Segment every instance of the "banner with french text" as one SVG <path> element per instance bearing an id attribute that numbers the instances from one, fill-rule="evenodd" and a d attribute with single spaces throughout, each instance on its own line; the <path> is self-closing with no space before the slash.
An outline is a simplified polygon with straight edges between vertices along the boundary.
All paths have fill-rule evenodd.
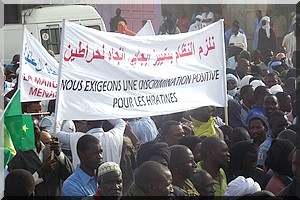
<path id="1" fill-rule="evenodd" d="M 225 68 L 225 60 L 223 30 L 223 21 L 221 20 L 198 31 L 173 35 L 145 36 L 128 36 L 123 34 L 98 31 L 66 21 L 64 22 L 60 63 L 57 109 L 57 121 L 65 119 L 86 120 L 141 117 L 178 112 L 209 105 L 226 107 Z"/>
<path id="2" fill-rule="evenodd" d="M 48 100 L 56 98 L 57 91 L 58 69 L 59 64 L 47 51 L 37 39 L 32 36 L 30 32 L 24 27 L 23 44 L 23 49 L 20 62 L 21 62 L 21 67 L 20 86 L 21 90 L 20 92 L 21 98 L 21 102 L 33 101 Z"/>

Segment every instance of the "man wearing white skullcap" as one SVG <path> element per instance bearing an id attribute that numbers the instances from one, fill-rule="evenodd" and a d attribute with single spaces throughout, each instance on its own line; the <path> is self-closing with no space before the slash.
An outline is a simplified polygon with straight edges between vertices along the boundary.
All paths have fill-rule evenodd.
<path id="1" fill-rule="evenodd" d="M 113 162 L 106 162 L 102 164 L 101 164 L 99 168 L 98 169 L 98 188 L 96 193 L 95 196 L 108 196 L 121 197 L 123 185 L 122 184 L 122 173 L 121 169 L 117 163 Z"/>
<path id="2" fill-rule="evenodd" d="M 251 178 L 246 178 L 242 176 L 238 176 L 238 177 L 229 183 L 227 187 L 225 192 L 225 196 L 242 196 L 255 193 L 256 192 L 261 191 L 260 185 Z"/>

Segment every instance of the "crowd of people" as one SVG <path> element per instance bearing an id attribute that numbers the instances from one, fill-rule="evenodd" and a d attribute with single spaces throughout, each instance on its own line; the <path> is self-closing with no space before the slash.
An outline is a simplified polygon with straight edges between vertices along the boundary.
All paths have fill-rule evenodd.
<path id="1" fill-rule="evenodd" d="M 34 127 L 35 148 L 27 151 L 18 151 L 5 167 L 6 174 L 4 196 L 68 196 L 86 199 L 93 199 L 109 197 L 121 198 L 125 196 L 165 196 L 176 199 L 181 198 L 197 198 L 203 196 L 224 196 L 235 199 L 252 196 L 275 197 L 279 199 L 288 196 L 300 197 L 300 190 L 295 186 L 300 184 L 299 164 L 296 158 L 300 155 L 297 130 L 299 124 L 296 106 L 297 98 L 296 94 L 299 89 L 299 79 L 296 75 L 296 38 L 299 33 L 299 24 L 295 21 L 291 29 L 283 30 L 277 27 L 278 21 L 284 21 L 276 10 L 277 21 L 267 16 L 262 16 L 262 12 L 258 9 L 254 39 L 253 51 L 249 51 L 246 37 L 237 20 L 233 20 L 232 27 L 224 31 L 227 63 L 226 70 L 228 109 L 206 106 L 183 112 L 137 118 L 105 120 L 65 120 L 55 125 L 55 100 L 22 103 L 22 113 L 36 113 L 32 115 Z M 168 12 L 164 11 L 160 34 L 172 34 L 197 30 L 209 25 L 215 21 L 214 13 L 206 5 L 202 14 L 196 13 L 194 17 L 195 22 L 191 23 L 187 18 L 185 13 L 178 13 L 178 22 L 176 23 L 168 16 Z M 6 76 L 4 92 L 6 106 L 17 90 L 20 56 L 13 56 L 12 64 L 3 69 Z M 131 35 L 136 35 L 126 27 L 126 20 L 120 16 L 121 10 L 117 8 L 116 15 L 111 21 L 111 31 Z M 50 114 L 37 114 L 45 111 Z"/>

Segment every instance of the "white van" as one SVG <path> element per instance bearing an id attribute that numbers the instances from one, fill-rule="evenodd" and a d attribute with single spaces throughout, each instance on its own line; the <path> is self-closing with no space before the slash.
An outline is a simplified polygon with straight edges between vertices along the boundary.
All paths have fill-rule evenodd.
<path id="1" fill-rule="evenodd" d="M 49 6 L 41 6 L 26 10 L 22 11 L 22 24 L 7 24 L 3 27 L 4 41 L 4 56 L 1 52 L 5 64 L 9 64 L 14 54 L 21 53 L 22 41 L 22 34 L 23 24 L 26 25 L 27 29 L 38 39 L 47 50 L 52 49 L 56 55 L 56 59 L 58 60 L 60 49 L 60 37 L 63 19 L 102 31 L 107 31 L 103 20 L 95 8 L 89 5 L 51 5 Z"/>

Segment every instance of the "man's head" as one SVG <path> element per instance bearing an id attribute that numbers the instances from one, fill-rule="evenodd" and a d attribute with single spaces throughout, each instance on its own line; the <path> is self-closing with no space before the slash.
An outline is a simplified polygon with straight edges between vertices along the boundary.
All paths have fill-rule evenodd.
<path id="1" fill-rule="evenodd" d="M 291 96 L 288 94 L 284 92 L 277 92 L 275 96 L 277 97 L 279 106 L 279 110 L 283 111 L 284 112 L 290 112 L 292 108 Z"/>
<path id="2" fill-rule="evenodd" d="M 264 99 L 263 106 L 265 114 L 266 117 L 270 118 L 271 113 L 276 110 L 278 110 L 279 106 L 278 104 L 278 100 L 276 96 L 272 94 L 268 95 L 266 95 Z"/>
<path id="3" fill-rule="evenodd" d="M 192 151 L 187 147 L 182 145 L 174 145 L 170 147 L 171 150 L 170 165 L 169 167 L 172 173 L 174 179 L 179 177 L 179 178 L 184 180 L 189 178 L 193 176 L 193 175 L 196 171 L 196 165 Z"/>
<path id="4" fill-rule="evenodd" d="M 197 190 L 200 194 L 202 196 L 214 196 L 215 190 L 214 188 L 214 184 L 212 176 L 206 171 L 202 169 L 202 170 L 196 172 L 190 179 L 193 184 Z"/>
<path id="5" fill-rule="evenodd" d="M 172 120 L 171 120 L 164 122 L 161 128 L 160 133 L 162 137 L 162 140 L 168 144 L 170 146 L 178 144 L 178 140 L 184 135 L 184 131 L 180 122 Z"/>
<path id="6" fill-rule="evenodd" d="M 101 164 L 99 168 L 98 169 L 98 184 L 101 191 L 100 195 L 103 196 L 109 196 L 120 197 L 122 194 L 122 172 L 118 164 L 114 162 L 106 162 L 102 164 Z"/>
<path id="7" fill-rule="evenodd" d="M 239 31 L 239 27 L 240 28 L 238 24 L 233 24 L 231 28 L 232 31 L 234 35 L 237 35 Z"/>
<path id="8" fill-rule="evenodd" d="M 205 10 L 203 11 L 207 13 L 211 10 L 210 9 L 208 5 L 204 5 L 203 10 Z"/>
<path id="9" fill-rule="evenodd" d="M 292 163 L 293 153 L 295 149 L 294 145 L 291 141 L 287 140 L 280 140 L 274 139 L 268 151 L 267 152 L 267 157 L 265 163 L 268 168 L 271 169 L 275 172 L 281 176 L 288 175 L 291 179 L 293 176 L 292 167 Z"/>
<path id="10" fill-rule="evenodd" d="M 255 104 L 254 91 L 254 87 L 251 85 L 247 85 L 243 86 L 240 90 L 240 99 L 243 100 L 244 104 L 248 106 L 249 107 L 250 105 L 250 107 Z"/>
<path id="11" fill-rule="evenodd" d="M 245 128 L 241 127 L 235 127 L 231 133 L 230 137 L 231 145 L 231 146 L 240 141 L 249 140 L 250 140 L 250 136 L 248 132 Z"/>
<path id="12" fill-rule="evenodd" d="M 172 175 L 170 171 L 167 166 L 165 166 L 155 161 L 146 161 L 139 167 L 134 175 L 134 179 L 136 184 L 140 187 L 147 196 L 170 196 L 173 191 L 172 182 Z"/>
<path id="13" fill-rule="evenodd" d="M 23 113 L 40 113 L 42 110 L 42 105 L 41 101 L 35 101 L 33 102 L 24 102 L 22 103 L 22 107 Z M 35 117 L 39 120 L 41 119 L 41 115 L 35 115 Z"/>
<path id="14" fill-rule="evenodd" d="M 278 110 L 272 112 L 269 119 L 269 125 L 272 131 L 272 135 L 270 135 L 274 138 L 277 138 L 278 134 L 282 131 L 286 129 L 289 123 L 288 124 L 288 120 L 286 116 L 282 111 Z"/>
<path id="15" fill-rule="evenodd" d="M 84 135 L 78 140 L 77 145 L 77 153 L 79 157 L 80 161 L 80 165 L 82 165 L 87 168 L 93 170 L 97 169 L 101 163 L 103 158 L 102 155 L 103 150 L 102 149 L 99 140 L 95 137 L 91 135 Z"/>
<path id="16" fill-rule="evenodd" d="M 236 69 L 238 74 L 241 77 L 239 78 L 243 78 L 245 75 L 250 74 L 251 70 L 250 72 L 250 64 L 248 60 L 244 58 L 242 58 L 238 60 Z"/>
<path id="17" fill-rule="evenodd" d="M 221 138 L 213 137 L 209 137 L 204 139 L 201 145 L 201 157 L 204 162 L 210 162 L 216 166 L 221 168 L 222 167 L 227 167 L 230 160 L 230 155 L 228 151 L 228 147 L 224 140 L 219 139 Z"/>
<path id="18" fill-rule="evenodd" d="M 169 164 L 171 151 L 167 143 L 163 142 L 158 142 L 154 140 L 145 143 L 141 145 L 137 153 L 137 165 L 139 166 L 141 165 L 145 162 L 150 160 L 159 162 L 160 163 L 166 166 L 170 165 Z"/>
<path id="19" fill-rule="evenodd" d="M 262 11 L 261 10 L 257 10 L 256 12 L 256 16 L 257 18 L 261 18 L 262 16 Z"/>
<path id="20" fill-rule="evenodd" d="M 257 106 L 263 106 L 263 104 L 265 96 L 271 94 L 270 89 L 266 86 L 259 86 L 255 88 L 254 92 L 255 102 Z"/>
<path id="21" fill-rule="evenodd" d="M 202 140 L 198 137 L 193 135 L 187 135 L 180 138 L 179 143 L 181 145 L 183 145 L 189 148 L 192 152 L 194 156 L 194 159 L 196 163 L 200 161 L 201 147 Z"/>
<path id="22" fill-rule="evenodd" d="M 118 8 L 116 10 L 116 15 L 119 16 L 121 15 L 121 10 L 122 9 Z"/>
<path id="23" fill-rule="evenodd" d="M 45 144 L 50 144 L 52 142 L 52 138 L 50 134 L 48 133 L 50 132 L 45 131 L 41 131 L 40 134 L 40 140 Z"/>
<path id="24" fill-rule="evenodd" d="M 263 61 L 267 66 L 269 62 L 273 59 L 274 55 L 273 51 L 270 49 L 268 49 L 264 51 L 263 57 Z"/>
<path id="25" fill-rule="evenodd" d="M 257 152 L 255 144 L 248 140 L 249 141 L 241 141 L 233 145 L 230 150 L 230 158 L 231 156 L 230 164 L 230 168 L 233 172 L 234 174 L 238 174 L 246 177 L 250 175 L 256 168 Z"/>
<path id="26" fill-rule="evenodd" d="M 261 57 L 261 53 L 260 50 L 254 50 L 251 52 L 250 59 L 250 60 L 255 62 L 259 62 Z"/>
<path id="27" fill-rule="evenodd" d="M 24 196 L 22 197 L 29 196 L 34 196 L 35 185 L 35 181 L 32 175 L 29 171 L 22 169 L 15 169 L 10 172 L 5 179 L 5 183 L 4 194 L 5 197 L 12 196 Z"/>
<path id="28" fill-rule="evenodd" d="M 249 132 L 250 136 L 253 140 L 253 143 L 260 145 L 267 137 L 268 126 L 267 121 L 264 116 L 259 115 L 255 115 L 250 119 L 249 124 Z"/>
<path id="29" fill-rule="evenodd" d="M 265 78 L 265 82 L 266 86 L 268 86 L 270 88 L 275 85 L 279 84 L 280 82 L 279 78 L 277 74 L 273 72 L 271 72 L 267 74 Z"/>

